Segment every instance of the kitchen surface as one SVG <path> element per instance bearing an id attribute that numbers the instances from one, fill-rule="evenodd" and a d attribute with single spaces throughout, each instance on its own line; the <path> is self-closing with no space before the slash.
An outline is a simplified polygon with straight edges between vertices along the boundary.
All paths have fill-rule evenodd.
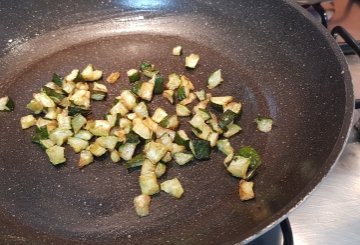
<path id="1" fill-rule="evenodd" d="M 352 129 L 348 142 L 343 153 L 332 170 L 305 202 L 289 215 L 289 218 L 292 228 L 294 240 L 294 244 L 298 245 L 329 244 L 327 245 L 344 244 L 360 244 L 360 145 L 356 135 L 356 131 Z M 340 25 L 344 27 L 358 40 L 360 39 L 360 1 L 335 1 L 331 2 L 323 3 L 324 8 L 328 11 L 329 23 L 329 30 L 335 26 Z M 355 98 L 360 99 L 360 58 L 356 55 L 347 55 L 346 59 L 349 65 L 353 81 Z M 354 117 L 354 123 L 360 118 L 360 110 L 355 110 Z M 337 41 L 341 42 L 340 37 Z"/>

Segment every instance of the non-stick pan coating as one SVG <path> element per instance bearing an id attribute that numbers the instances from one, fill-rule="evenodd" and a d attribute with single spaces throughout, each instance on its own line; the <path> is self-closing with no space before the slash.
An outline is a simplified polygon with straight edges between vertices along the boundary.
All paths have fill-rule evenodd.
<path id="1" fill-rule="evenodd" d="M 87 8 L 80 24 L 77 16 L 71 12 L 58 20 L 69 24 L 58 30 L 51 20 L 39 36 L 4 49 L 0 82 L 1 95 L 10 95 L 16 102 L 16 109 L 13 113 L 0 113 L 0 241 L 7 243 L 62 243 L 173 244 L 233 244 L 252 236 L 280 219 L 316 186 L 334 163 L 343 146 L 351 120 L 353 100 L 349 74 L 343 59 L 330 36 L 286 2 L 268 1 L 228 1 L 224 2 L 186 1 L 173 1 L 138 12 L 135 6 L 126 6 L 127 1 L 119 1 L 127 11 L 109 10 L 109 4 L 104 4 L 103 11 L 96 9 L 91 17 Z M 234 147 L 250 145 L 259 150 L 264 162 L 255 178 L 256 199 L 248 202 L 240 202 L 237 192 L 238 180 L 228 175 L 222 164 L 223 155 L 217 152 L 209 161 L 198 162 L 182 167 L 172 164 L 164 179 L 178 177 L 186 190 L 184 198 L 176 200 L 163 193 L 153 198 L 150 217 L 137 218 L 131 200 L 141 192 L 137 183 L 138 170 L 129 174 L 123 166 L 111 163 L 108 158 L 101 159 L 80 171 L 76 167 L 77 157 L 68 150 L 69 157 L 66 166 L 55 168 L 49 163 L 45 154 L 39 147 L 30 143 L 31 130 L 20 130 L 19 118 L 29 113 L 25 108 L 33 93 L 49 80 L 54 71 L 64 75 L 74 68 L 82 68 L 90 62 L 107 74 L 116 70 L 124 72 L 121 81 L 116 86 L 107 85 L 112 90 L 106 103 L 94 102 L 94 116 L 101 117 L 120 90 L 129 87 L 124 71 L 138 66 L 141 60 L 151 60 L 165 75 L 174 72 L 183 73 L 190 77 L 197 87 L 204 87 L 209 73 L 219 68 L 223 70 L 225 81 L 219 88 L 212 90 L 215 95 L 232 95 L 244 104 L 240 122 L 243 132 L 231 140 Z M 183 57 L 173 57 L 170 50 L 176 45 L 183 45 L 185 54 L 195 52 L 201 56 L 200 66 L 192 72 L 183 68 Z M 274 118 L 275 128 L 270 134 L 259 133 L 253 121 L 259 114 Z M 158 106 L 168 107 L 159 95 L 151 108 Z M 71 3 L 75 7 L 87 6 L 86 3 Z"/>

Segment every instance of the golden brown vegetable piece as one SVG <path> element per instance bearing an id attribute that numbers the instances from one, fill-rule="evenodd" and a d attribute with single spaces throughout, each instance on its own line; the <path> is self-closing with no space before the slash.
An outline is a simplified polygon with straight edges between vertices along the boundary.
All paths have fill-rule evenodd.
<path id="1" fill-rule="evenodd" d="M 120 72 L 115 72 L 111 73 L 107 78 L 106 80 L 108 83 L 112 83 L 111 84 L 116 82 L 120 77 Z"/>
<path id="2" fill-rule="evenodd" d="M 244 180 L 240 180 L 239 185 L 239 191 L 240 199 L 243 201 L 249 200 L 254 198 L 255 196 L 253 189 L 254 183 L 254 182 L 249 181 L 249 182 Z"/>

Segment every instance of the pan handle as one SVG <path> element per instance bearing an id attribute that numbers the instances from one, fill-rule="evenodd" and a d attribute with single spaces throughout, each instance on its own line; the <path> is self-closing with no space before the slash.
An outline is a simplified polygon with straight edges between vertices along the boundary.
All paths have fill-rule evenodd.
<path id="1" fill-rule="evenodd" d="M 287 218 L 281 222 L 280 225 L 283 236 L 283 245 L 293 245 L 293 236 L 291 226 L 288 218 Z"/>

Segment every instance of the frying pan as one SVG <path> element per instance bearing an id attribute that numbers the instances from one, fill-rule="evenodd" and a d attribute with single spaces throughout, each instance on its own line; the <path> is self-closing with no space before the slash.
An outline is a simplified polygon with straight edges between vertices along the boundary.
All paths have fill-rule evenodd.
<path id="1" fill-rule="evenodd" d="M 0 87 L 1 95 L 9 95 L 17 102 L 14 113 L 0 113 L 0 242 L 12 244 L 157 244 L 231 244 L 252 239 L 279 222 L 308 195 L 328 172 L 341 152 L 351 123 L 353 107 L 353 91 L 349 73 L 344 58 L 330 35 L 307 15 L 301 8 L 290 2 L 270 0 L 258 1 L 243 0 L 223 1 L 191 1 L 147 0 L 119 1 L 69 1 L 53 2 L 31 1 L 1 1 L 1 68 Z M 240 122 L 244 132 L 230 140 L 235 148 L 250 144 L 261 153 L 263 163 L 254 179 L 256 199 L 246 202 L 240 202 L 237 192 L 238 180 L 229 176 L 223 168 L 221 154 L 215 152 L 211 160 L 198 162 L 182 167 L 172 164 L 164 179 L 179 177 L 186 191 L 182 199 L 176 200 L 162 193 L 153 198 L 150 217 L 137 218 L 131 201 L 140 191 L 137 183 L 138 171 L 128 173 L 121 164 L 113 164 L 106 158 L 100 159 L 81 171 L 76 168 L 77 159 L 69 149 L 67 165 L 57 168 L 52 167 L 42 150 L 30 143 L 31 130 L 21 131 L 18 118 L 29 113 L 25 108 L 33 93 L 50 79 L 53 71 L 65 75 L 73 68 L 82 68 L 90 62 L 107 74 L 116 70 L 124 71 L 137 66 L 141 60 L 150 60 L 165 74 L 172 72 L 184 73 L 192 79 L 197 87 L 203 87 L 209 73 L 221 67 L 226 81 L 212 93 L 218 95 L 231 94 L 244 105 Z M 192 72 L 183 69 L 182 58 L 170 56 L 171 47 L 182 44 L 185 54 L 195 52 L 201 56 L 200 66 Z M 94 104 L 94 116 L 100 117 L 120 90 L 128 87 L 125 77 L 112 88 L 107 102 Z M 253 121 L 259 115 L 271 116 L 276 126 L 270 134 L 258 133 Z M 152 109 L 165 103 L 158 96 Z"/>

